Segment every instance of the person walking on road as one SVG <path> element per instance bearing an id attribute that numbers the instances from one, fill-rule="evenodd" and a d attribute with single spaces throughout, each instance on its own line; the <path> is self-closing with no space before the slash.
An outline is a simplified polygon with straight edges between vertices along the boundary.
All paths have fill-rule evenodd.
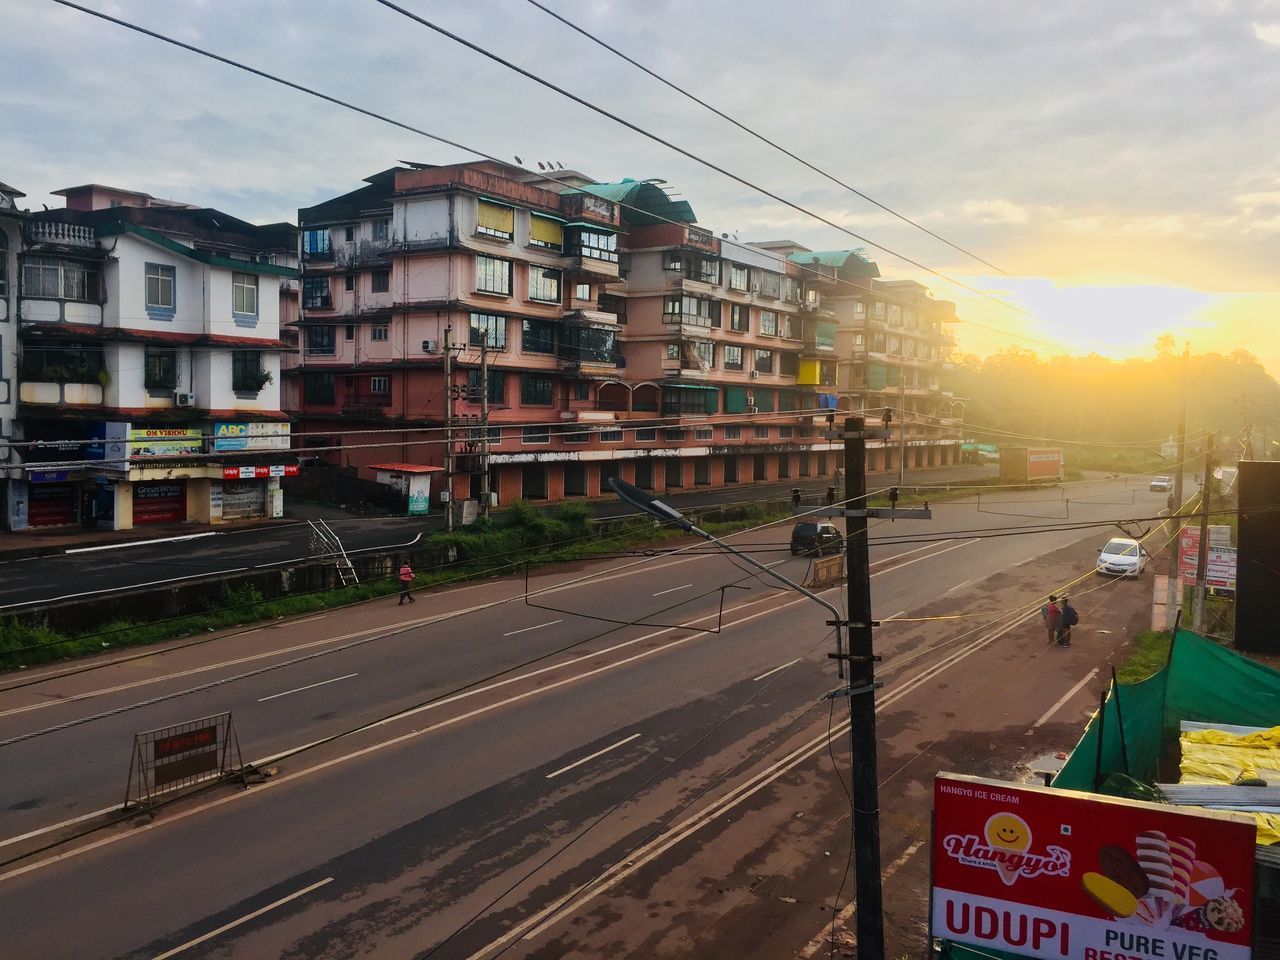
<path id="1" fill-rule="evenodd" d="M 1050 594 L 1047 603 L 1041 608 L 1041 615 L 1047 632 L 1048 644 L 1057 642 L 1059 632 L 1061 628 L 1061 612 L 1057 605 L 1057 596 Z"/>
<path id="2" fill-rule="evenodd" d="M 407 599 L 409 603 L 417 602 L 410 592 L 412 583 L 415 579 L 415 575 L 411 567 L 407 558 L 402 563 L 399 573 L 400 585 L 400 597 L 398 605 L 403 605 Z"/>
<path id="3" fill-rule="evenodd" d="M 1068 596 L 1063 595 L 1060 613 L 1060 627 L 1057 642 L 1059 646 L 1070 646 L 1071 638 L 1071 628 L 1079 622 L 1079 617 L 1075 608 L 1070 605 Z"/>

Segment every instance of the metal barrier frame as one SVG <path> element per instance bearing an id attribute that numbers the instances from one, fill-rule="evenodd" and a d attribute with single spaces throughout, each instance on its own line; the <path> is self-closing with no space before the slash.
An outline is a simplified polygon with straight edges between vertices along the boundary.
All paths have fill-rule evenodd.
<path id="1" fill-rule="evenodd" d="M 148 808 L 159 796 L 211 780 L 243 775 L 243 760 L 231 713 L 226 712 L 135 734 L 123 809 L 128 810 L 131 803 Z"/>

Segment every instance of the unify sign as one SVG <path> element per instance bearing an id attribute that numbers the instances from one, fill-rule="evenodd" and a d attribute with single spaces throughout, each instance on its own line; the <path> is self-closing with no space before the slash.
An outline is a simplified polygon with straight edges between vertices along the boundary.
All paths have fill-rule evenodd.
<path id="1" fill-rule="evenodd" d="M 1252 818 L 1129 801 L 1080 793 L 941 774 L 935 780 L 932 936 L 1048 960 L 1250 960 L 1253 863 L 1256 826 Z"/>

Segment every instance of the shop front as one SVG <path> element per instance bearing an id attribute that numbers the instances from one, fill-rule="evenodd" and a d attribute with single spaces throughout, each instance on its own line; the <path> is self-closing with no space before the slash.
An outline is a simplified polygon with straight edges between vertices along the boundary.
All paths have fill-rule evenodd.
<path id="1" fill-rule="evenodd" d="M 32 471 L 28 474 L 28 485 L 26 511 L 28 527 L 44 527 L 72 525 L 79 521 L 80 496 L 80 479 L 72 480 L 68 471 L 64 470 Z"/>
<path id="2" fill-rule="evenodd" d="M 132 517 L 134 526 L 183 522 L 187 520 L 187 509 L 186 480 L 134 482 L 132 492 Z"/>

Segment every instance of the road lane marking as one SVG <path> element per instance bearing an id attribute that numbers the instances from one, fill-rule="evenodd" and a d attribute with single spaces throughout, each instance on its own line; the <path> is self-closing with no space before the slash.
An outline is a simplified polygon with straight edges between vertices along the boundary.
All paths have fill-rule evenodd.
<path id="1" fill-rule="evenodd" d="M 597 751 L 577 761 L 546 775 L 546 779 L 551 779 L 627 744 L 639 738 L 641 733 L 636 733 L 612 745 Z"/>
<path id="2" fill-rule="evenodd" d="M 131 547 L 181 542 L 220 535 L 216 532 L 205 532 L 171 537 L 94 546 L 64 549 L 64 554 L 68 555 L 126 548 Z"/>
<path id="3" fill-rule="evenodd" d="M 1032 725 L 1032 729 L 1038 728 L 1046 722 L 1063 706 L 1100 672 L 1096 667 L 1074 685 L 1039 718 Z"/>
<path id="4" fill-rule="evenodd" d="M 168 960 L 173 957 L 245 923 L 249 922 L 266 913 L 327 885 L 333 881 L 334 877 L 329 877 L 319 881 L 228 923 L 212 931 L 157 956 L 152 960 Z"/>
<path id="5" fill-rule="evenodd" d="M 660 591 L 652 594 L 653 597 L 657 597 L 692 587 L 695 584 L 689 583 L 683 585 Z"/>
<path id="6" fill-rule="evenodd" d="M 289 695 L 295 693 L 305 691 L 336 682 L 358 676 L 358 672 L 311 684 L 268 696 L 263 698 L 259 698 L 257 702 L 264 702 Z"/>
<path id="7" fill-rule="evenodd" d="M 964 587 L 973 582 L 972 579 L 968 579 L 954 585 L 946 590 L 944 594 L 948 594 Z"/>
<path id="8" fill-rule="evenodd" d="M 539 629 L 557 624 L 562 623 L 563 619 L 558 619 L 552 621 L 519 629 L 504 633 L 503 636 L 507 637 Z"/>
<path id="9" fill-rule="evenodd" d="M 888 621 L 896 620 L 899 616 L 900 617 L 907 612 L 905 609 L 897 612 L 885 619 Z"/>
<path id="10" fill-rule="evenodd" d="M 802 657 L 797 657 L 790 661 L 772 669 L 763 674 L 753 678 L 753 682 L 757 682 L 763 679 L 787 668 L 803 659 Z"/>

